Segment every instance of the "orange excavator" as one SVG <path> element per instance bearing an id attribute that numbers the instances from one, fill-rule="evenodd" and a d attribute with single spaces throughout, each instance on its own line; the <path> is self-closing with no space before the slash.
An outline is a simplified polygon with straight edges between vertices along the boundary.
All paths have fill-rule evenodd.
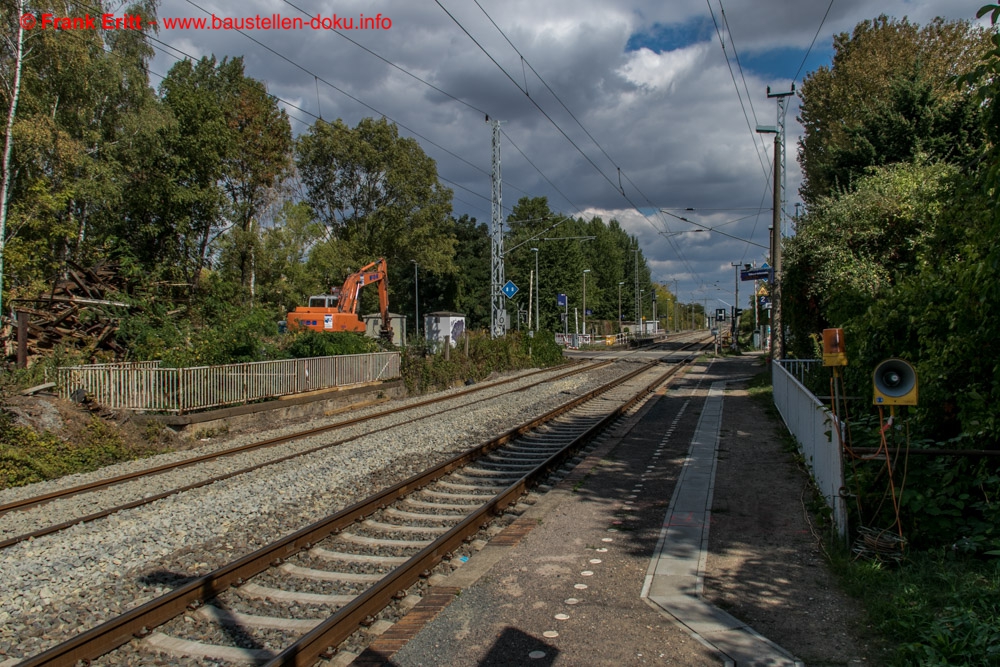
<path id="1" fill-rule="evenodd" d="M 341 288 L 332 288 L 330 294 L 311 296 L 307 307 L 299 306 L 287 315 L 287 324 L 290 331 L 307 328 L 319 331 L 345 331 L 364 332 L 366 327 L 357 314 L 360 292 L 365 285 L 378 283 L 379 304 L 382 321 L 380 329 L 380 337 L 386 340 L 392 340 L 392 329 L 388 311 L 387 270 L 386 259 L 380 258 L 347 277 Z"/>

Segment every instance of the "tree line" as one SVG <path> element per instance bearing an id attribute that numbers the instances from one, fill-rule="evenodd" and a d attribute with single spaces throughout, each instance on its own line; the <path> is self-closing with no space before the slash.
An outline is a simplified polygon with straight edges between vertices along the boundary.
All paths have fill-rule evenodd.
<path id="1" fill-rule="evenodd" d="M 798 152 L 805 179 L 800 192 L 807 209 L 796 221 L 796 235 L 785 242 L 783 308 L 790 333 L 789 356 L 818 357 L 817 334 L 826 327 L 844 327 L 849 361 L 846 371 L 847 393 L 871 407 L 873 368 L 884 359 L 898 356 L 914 364 L 919 378 L 919 405 L 909 413 L 907 440 L 917 447 L 996 450 L 1000 437 L 1000 366 L 996 340 L 1000 307 L 1000 208 L 997 197 L 1000 180 L 1000 42 L 995 25 L 1000 8 L 990 4 L 979 13 L 992 16 L 992 30 L 967 21 L 936 20 L 923 26 L 882 16 L 835 37 L 833 63 L 808 75 L 801 88 L 801 120 L 805 130 Z M 926 545 L 959 540 L 974 551 L 1000 548 L 995 498 L 1000 489 L 996 459 L 980 457 L 911 458 L 902 506 L 911 540 Z"/>
<path id="2" fill-rule="evenodd" d="M 147 67 L 154 53 L 143 31 L 18 31 L 18 19 L 27 9 L 23 0 L 0 1 L 3 41 L 0 53 L 0 104 L 6 112 L 3 215 L 6 228 L 0 236 L 3 312 L 12 298 L 31 297 L 45 290 L 70 260 L 84 265 L 113 261 L 130 281 L 128 299 L 138 307 L 124 317 L 120 335 L 136 357 L 150 357 L 189 343 L 201 328 L 224 326 L 265 335 L 285 312 L 338 284 L 351 272 L 381 256 L 389 261 L 391 310 L 412 316 L 419 297 L 421 313 L 443 309 L 465 312 L 473 329 L 489 326 L 490 252 L 487 226 L 468 216 L 452 215 L 452 192 L 439 181 L 435 161 L 387 119 L 364 118 L 353 127 L 341 120 L 319 120 L 295 137 L 288 116 L 262 82 L 247 75 L 242 57 L 178 61 L 154 88 Z M 582 269 L 590 268 L 587 305 L 598 319 L 617 320 L 618 281 L 626 304 L 633 303 L 637 261 L 640 287 L 647 296 L 653 292 L 648 268 L 636 241 L 614 221 L 571 219 L 550 211 L 544 198 L 524 198 L 510 214 L 508 248 L 561 219 L 548 236 L 593 236 L 589 242 L 538 240 L 542 323 L 548 330 L 561 328 L 554 295 L 557 290 L 579 305 Z M 507 273 L 522 289 L 510 311 L 525 310 L 534 257 L 524 247 L 507 256 Z M 30 8 L 68 16 L 101 11 L 111 3 L 95 1 L 91 7 L 50 1 Z M 142 17 L 143 26 L 155 19 L 156 0 L 143 0 L 122 11 Z M 374 309 L 374 295 L 363 294 L 362 310 Z"/>

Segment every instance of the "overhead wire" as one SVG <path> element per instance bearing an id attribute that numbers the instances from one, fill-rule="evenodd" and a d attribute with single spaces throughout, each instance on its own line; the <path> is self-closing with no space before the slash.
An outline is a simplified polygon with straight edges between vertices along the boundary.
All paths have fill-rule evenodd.
<path id="1" fill-rule="evenodd" d="M 194 62 L 198 61 L 198 58 L 159 39 L 153 36 L 146 31 L 142 31 L 143 37 L 148 41 L 156 43 L 149 45 L 154 49 L 179 60 L 185 59 Z M 343 93 L 347 96 L 395 123 L 420 138 L 455 158 L 465 163 L 483 173 L 488 175 L 488 172 L 480 168 L 476 165 L 425 137 L 391 118 L 347 93 Z M 274 94 L 269 91 L 265 91 L 268 97 L 288 107 L 312 117 L 315 121 L 319 121 L 328 125 L 332 124 L 320 116 Z M 483 195 L 467 187 L 445 178 L 439 174 L 438 177 L 440 180 L 483 199 L 490 202 L 490 198 Z M 143 70 L 165 80 L 166 76 L 153 71 L 147 65 Z M 299 122 L 308 127 L 310 124 L 302 119 L 286 112 L 290 118 Z M 308 70 L 298 65 L 292 61 L 282 56 L 265 45 L 261 45 L 295 65 L 308 73 Z M 103 46 L 105 52 L 120 58 L 120 54 Z M 203 11 L 205 10 L 189 0 L 186 1 Z M 324 83 L 341 92 L 336 86 L 333 86 L 324 80 Z M 313 75 L 317 81 L 322 79 L 316 75 Z M 250 38 L 254 42 L 260 44 L 257 40 Z M 174 53 L 167 53 L 168 49 Z"/>
<path id="2" fill-rule="evenodd" d="M 728 22 L 728 18 L 723 7 L 722 0 L 718 0 L 722 17 L 725 27 L 733 52 L 733 56 L 736 62 L 751 111 L 754 121 L 755 126 L 760 124 L 752 101 L 753 97 L 750 92 L 748 85 L 738 52 L 734 37 Z M 761 137 L 763 151 L 766 155 L 766 145 Z M 755 151 L 757 145 L 755 137 Z"/>
<path id="3" fill-rule="evenodd" d="M 629 204 L 637 212 L 659 233 L 661 231 L 631 198 L 627 194 L 621 184 L 622 171 L 615 164 L 619 177 L 619 184 L 615 183 L 541 106 L 527 91 L 526 85 L 522 87 L 516 80 L 488 51 L 470 32 L 439 0 L 434 1 L 442 10 L 497 67 L 555 128 L 580 154 Z M 697 274 L 670 237 L 666 237 L 669 245 L 673 248 L 684 265 L 693 276 Z M 652 208 L 656 210 L 655 206 L 626 175 L 626 179 L 647 201 Z M 523 56 L 504 34 L 504 37 L 521 58 L 523 62 L 527 62 Z M 550 91 L 552 90 L 528 62 L 528 65 Z M 604 150 L 598 145 L 607 158 L 614 163 Z M 588 136 L 597 143 L 589 132 L 584 129 Z M 491 23 L 500 30 L 492 20 L 487 13 Z M 574 120 L 581 123 L 574 116 Z M 560 99 L 560 103 L 566 108 Z"/>
<path id="4" fill-rule="evenodd" d="M 328 80 L 255 38 L 243 30 L 235 29 L 235 31 L 276 56 L 307 74 L 376 114 L 383 117 L 417 137 L 485 175 L 489 175 L 488 171 L 461 157 L 380 110 L 332 83 Z M 209 11 L 199 5 L 192 0 L 184 0 L 189 4 L 207 14 L 212 15 Z M 519 190 L 516 186 L 511 186 Z"/>
<path id="5" fill-rule="evenodd" d="M 757 146 L 756 130 L 751 124 L 735 75 L 726 48 L 725 41 L 722 35 L 720 27 L 711 4 L 711 0 L 706 0 L 717 34 L 721 44 L 729 71 L 736 90 L 742 111 L 752 138 L 756 153 L 761 166 L 768 187 L 770 187 L 768 171 L 764 164 L 764 161 Z"/>
<path id="6" fill-rule="evenodd" d="M 797 81 L 800 74 L 805 65 L 813 47 L 831 10 L 835 0 L 830 0 L 829 4 L 817 30 L 808 48 L 804 57 L 792 79 L 793 84 Z"/>

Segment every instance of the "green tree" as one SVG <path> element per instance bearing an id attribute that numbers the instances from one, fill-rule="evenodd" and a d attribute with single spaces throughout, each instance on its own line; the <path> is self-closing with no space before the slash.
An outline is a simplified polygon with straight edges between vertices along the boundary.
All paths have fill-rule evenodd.
<path id="1" fill-rule="evenodd" d="M 794 334 L 789 346 L 799 355 L 811 356 L 810 335 L 830 326 L 843 326 L 852 318 L 862 314 L 902 276 L 914 273 L 940 249 L 933 241 L 941 224 L 942 202 L 950 198 L 957 169 L 946 164 L 902 163 L 875 169 L 857 180 L 853 191 L 819 199 L 800 220 L 796 236 L 786 240 L 783 261 L 785 323 Z"/>
<path id="2" fill-rule="evenodd" d="M 331 241 L 338 245 L 329 253 L 345 263 L 340 268 L 344 274 L 381 256 L 387 258 L 391 277 L 395 276 L 415 258 L 421 266 L 437 274 L 454 271 L 455 238 L 449 216 L 451 192 L 439 184 L 435 162 L 426 155 L 415 140 L 399 136 L 397 127 L 385 120 L 365 118 L 353 129 L 339 120 L 332 123 L 318 121 L 296 143 L 296 159 L 307 202 L 318 220 L 327 227 Z"/>
<path id="3" fill-rule="evenodd" d="M 799 147 L 804 179 L 800 194 L 809 206 L 840 188 L 849 189 L 868 167 L 909 160 L 920 154 L 962 163 L 977 153 L 984 137 L 977 119 L 978 107 L 972 104 L 970 96 L 950 83 L 956 75 L 969 71 L 988 48 L 989 33 L 964 21 L 945 21 L 939 18 L 923 27 L 908 22 L 882 17 L 858 24 L 852 34 L 842 33 L 834 37 L 833 67 L 821 67 L 807 76 L 801 90 L 801 121 L 805 131 Z"/>
<path id="4" fill-rule="evenodd" d="M 83 261 L 105 256 L 108 227 L 120 214 L 120 202 L 131 176 L 120 162 L 119 149 L 132 119 L 143 116 L 156 103 L 146 80 L 146 63 L 153 53 L 141 34 L 130 31 L 71 31 L 38 30 L 25 37 L 18 113 L 9 132 L 5 132 L 5 142 L 12 144 L 11 159 L 6 176 L 10 178 L 8 220 L 3 257 L 9 262 L 12 289 L 30 293 L 49 280 L 67 258 Z M 87 10 L 62 3 L 44 3 L 31 9 L 63 16 L 82 16 Z M 124 9 L 148 19 L 155 18 L 155 2 L 141 2 Z M 0 55 L 0 67 L 7 79 L 13 60 Z M 7 20 L 12 18 L 13 3 L 5 3 L 2 13 Z M 9 110 L 13 90 L 10 86 L 2 95 Z"/>

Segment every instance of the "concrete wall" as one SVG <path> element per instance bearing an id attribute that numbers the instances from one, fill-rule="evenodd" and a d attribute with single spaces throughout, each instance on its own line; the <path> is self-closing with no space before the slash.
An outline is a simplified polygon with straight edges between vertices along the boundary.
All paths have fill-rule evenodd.
<path id="1" fill-rule="evenodd" d="M 159 422 L 177 432 L 185 438 L 196 439 L 224 433 L 279 426 L 290 421 L 314 419 L 349 411 L 354 407 L 384 400 L 405 397 L 406 389 L 402 381 L 396 380 L 343 389 L 333 389 L 292 396 L 267 402 L 222 409 L 188 415 L 135 415 L 131 418 L 140 424 L 152 421 Z"/>

